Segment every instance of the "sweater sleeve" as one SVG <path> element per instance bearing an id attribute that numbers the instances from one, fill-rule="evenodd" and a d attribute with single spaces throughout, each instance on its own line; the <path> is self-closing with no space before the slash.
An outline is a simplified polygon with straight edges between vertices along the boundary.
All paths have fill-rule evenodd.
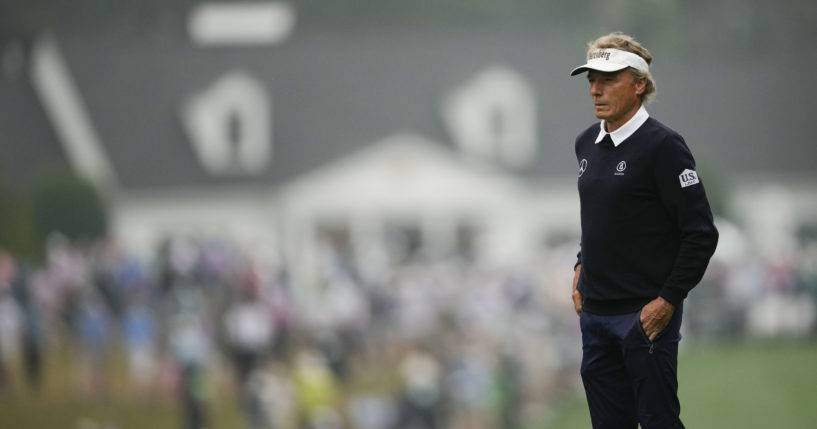
<path id="1" fill-rule="evenodd" d="M 676 134 L 670 134 L 662 142 L 657 151 L 654 174 L 661 200 L 671 217 L 677 224 L 680 234 L 680 247 L 672 269 L 661 290 L 659 295 L 675 306 L 681 304 L 691 290 L 701 279 L 717 244 L 718 235 L 703 184 L 695 169 L 695 162 L 691 153 L 682 137 Z"/>

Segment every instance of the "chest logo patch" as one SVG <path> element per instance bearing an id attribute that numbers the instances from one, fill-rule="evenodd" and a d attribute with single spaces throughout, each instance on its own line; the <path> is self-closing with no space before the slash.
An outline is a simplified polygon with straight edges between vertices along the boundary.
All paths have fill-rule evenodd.
<path id="1" fill-rule="evenodd" d="M 586 159 L 582 159 L 579 164 L 579 170 L 578 177 L 581 177 L 586 170 L 588 165 L 588 163 Z"/>
<path id="2" fill-rule="evenodd" d="M 626 161 L 622 161 L 618 163 L 616 167 L 616 175 L 623 175 L 623 173 L 627 167 Z"/>
<path id="3" fill-rule="evenodd" d="M 692 170 L 686 169 L 679 175 L 679 177 L 681 188 L 686 188 L 686 187 L 700 183 L 699 178 L 696 172 Z"/>

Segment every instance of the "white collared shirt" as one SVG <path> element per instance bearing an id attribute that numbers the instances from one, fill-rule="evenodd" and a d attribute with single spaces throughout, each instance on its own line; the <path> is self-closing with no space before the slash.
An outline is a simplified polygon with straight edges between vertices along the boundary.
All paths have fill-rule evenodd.
<path id="1" fill-rule="evenodd" d="M 609 134 L 613 143 L 616 147 L 629 137 L 643 125 L 649 117 L 649 115 L 644 106 L 642 105 L 633 117 L 623 125 L 611 133 L 608 133 L 605 129 L 605 122 L 603 119 L 600 123 L 600 131 L 595 141 L 597 145 L 606 135 Z"/>

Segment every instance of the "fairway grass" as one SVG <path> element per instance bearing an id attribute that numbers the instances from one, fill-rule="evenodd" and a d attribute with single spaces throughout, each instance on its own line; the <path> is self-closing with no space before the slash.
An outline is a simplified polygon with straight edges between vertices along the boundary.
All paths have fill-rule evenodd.
<path id="1" fill-rule="evenodd" d="M 682 405 L 682 418 L 689 429 L 726 429 L 817 428 L 817 341 L 803 342 L 730 343 L 726 344 L 684 344 L 679 359 L 680 396 Z M 37 394 L 20 387 L 13 392 L 0 392 L 0 428 L 32 429 L 105 427 L 81 422 L 109 423 L 118 429 L 181 428 L 180 413 L 175 398 L 166 394 L 137 399 L 126 393 L 121 359 L 114 359 L 109 389 L 106 393 L 90 397 L 77 395 L 73 382 L 70 352 L 50 360 L 47 370 L 45 390 Z M 527 429 L 589 429 L 590 423 L 586 403 L 581 392 L 577 392 L 577 397 L 558 406 L 549 423 L 534 426 Z M 214 389 L 210 411 L 212 429 L 245 427 L 238 413 L 234 394 L 222 386 Z M 24 385 L 17 379 L 16 386 Z"/>
<path id="2" fill-rule="evenodd" d="M 109 429 L 166 429 L 181 428 L 183 419 L 176 394 L 172 391 L 156 389 L 147 395 L 136 395 L 127 388 L 127 376 L 123 357 L 117 352 L 94 370 L 108 374 L 104 388 L 94 393 L 82 394 L 77 381 L 77 353 L 67 348 L 58 350 L 45 361 L 43 387 L 37 392 L 24 384 L 17 364 L 12 379 L 12 389 L 0 391 L 0 428 L 5 429 Z M 243 428 L 235 398 L 230 389 L 220 385 L 217 391 L 212 392 L 209 403 L 209 429 Z"/>
<path id="3" fill-rule="evenodd" d="M 817 342 L 778 342 L 711 344 L 686 344 L 679 357 L 679 392 L 682 408 L 681 416 L 687 428 L 698 429 L 722 429 L 726 428 L 757 429 L 781 428 L 804 429 L 817 427 Z M 586 429 L 591 427 L 585 399 L 581 396 L 564 404 L 546 429 Z"/>

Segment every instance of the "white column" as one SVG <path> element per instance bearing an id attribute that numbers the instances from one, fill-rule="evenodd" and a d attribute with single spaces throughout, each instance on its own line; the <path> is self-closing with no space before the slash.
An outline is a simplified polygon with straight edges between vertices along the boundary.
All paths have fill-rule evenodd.
<path id="1" fill-rule="evenodd" d="M 435 213 L 426 213 L 421 216 L 423 245 L 425 252 L 432 257 L 445 257 L 450 256 L 454 252 L 456 245 L 456 222 L 451 214 Z"/>
<path id="2" fill-rule="evenodd" d="M 385 240 L 384 225 L 382 217 L 372 212 L 354 214 L 350 220 L 350 231 L 355 260 L 363 281 L 371 284 L 375 282 L 386 280 L 389 268 L 389 263 Z"/>

